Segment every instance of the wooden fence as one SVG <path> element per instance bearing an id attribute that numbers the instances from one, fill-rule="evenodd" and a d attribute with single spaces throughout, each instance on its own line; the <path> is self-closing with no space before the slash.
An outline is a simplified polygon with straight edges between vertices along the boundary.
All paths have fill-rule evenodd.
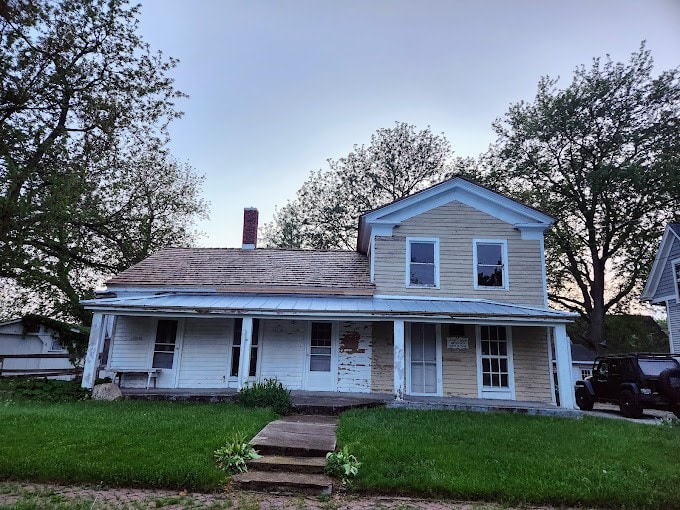
<path id="1" fill-rule="evenodd" d="M 69 359 L 69 354 L 0 354 L 0 378 L 5 377 L 52 377 L 68 375 L 82 375 L 83 369 L 78 367 L 62 368 L 4 368 L 5 360 L 16 359 Z"/>

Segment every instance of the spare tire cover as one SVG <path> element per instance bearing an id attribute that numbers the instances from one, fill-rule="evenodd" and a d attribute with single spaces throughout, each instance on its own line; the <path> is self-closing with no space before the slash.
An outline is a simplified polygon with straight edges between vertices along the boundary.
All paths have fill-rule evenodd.
<path id="1" fill-rule="evenodd" d="M 659 390 L 670 399 L 676 402 L 680 403 L 680 368 L 671 368 L 663 371 L 659 376 Z"/>

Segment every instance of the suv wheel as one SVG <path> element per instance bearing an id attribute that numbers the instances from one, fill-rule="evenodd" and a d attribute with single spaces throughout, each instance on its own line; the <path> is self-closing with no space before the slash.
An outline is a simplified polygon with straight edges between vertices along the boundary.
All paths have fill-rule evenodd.
<path id="1" fill-rule="evenodd" d="M 636 395 L 630 390 L 625 390 L 620 393 L 619 404 L 622 415 L 629 418 L 642 418 L 643 410 Z"/>
<path id="2" fill-rule="evenodd" d="M 593 409 L 594 402 L 594 398 L 590 394 L 585 387 L 578 387 L 575 393 L 575 397 L 576 403 L 579 408 L 584 411 L 589 411 Z"/>

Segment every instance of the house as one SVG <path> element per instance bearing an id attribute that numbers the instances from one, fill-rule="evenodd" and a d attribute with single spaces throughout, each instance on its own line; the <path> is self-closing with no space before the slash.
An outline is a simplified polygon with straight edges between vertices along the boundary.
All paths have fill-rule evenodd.
<path id="1" fill-rule="evenodd" d="M 65 378 L 71 378 L 76 368 L 70 360 L 68 352 L 64 345 L 60 342 L 59 332 L 49 326 L 45 321 L 32 320 L 32 316 L 12 320 L 0 323 L 0 376 L 9 377 L 20 375 L 29 375 Z"/>
<path id="2" fill-rule="evenodd" d="M 122 386 L 156 385 L 163 388 L 239 388 L 251 381 L 277 377 L 287 388 L 312 391 L 393 393 L 397 400 L 416 395 L 555 402 L 551 351 L 554 343 L 559 379 L 571 381 L 570 345 L 564 327 L 575 315 L 548 309 L 543 237 L 554 218 L 458 176 L 360 216 L 356 251 L 257 249 L 257 209 L 245 209 L 243 245 L 240 249 L 192 248 L 166 248 L 110 279 L 99 298 L 82 303 L 95 313 L 82 386 L 92 387 L 104 345 L 105 321 L 112 317 L 107 368 L 119 373 Z M 573 389 L 568 383 L 559 397 L 563 407 L 574 408 Z"/>
<path id="3" fill-rule="evenodd" d="M 641 300 L 656 305 L 665 305 L 668 319 L 668 331 L 671 354 L 680 354 L 680 223 L 670 223 L 666 227 L 650 273 L 641 296 Z"/>
<path id="4" fill-rule="evenodd" d="M 594 362 L 597 356 L 597 353 L 580 344 L 571 344 L 572 368 L 572 384 L 579 380 L 583 380 L 592 375 L 592 370 Z"/>

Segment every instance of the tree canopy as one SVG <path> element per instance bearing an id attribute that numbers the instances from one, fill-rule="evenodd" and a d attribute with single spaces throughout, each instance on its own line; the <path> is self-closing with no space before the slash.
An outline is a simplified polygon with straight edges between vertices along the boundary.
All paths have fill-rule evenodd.
<path id="1" fill-rule="evenodd" d="M 296 198 L 277 211 L 274 221 L 265 225 L 264 230 L 265 243 L 273 247 L 332 249 L 355 249 L 358 218 L 363 213 L 409 195 L 444 179 L 450 172 L 451 146 L 443 134 L 436 135 L 428 128 L 418 131 L 415 126 L 404 123 L 395 123 L 395 127 L 378 129 L 371 137 L 370 145 L 357 146 L 345 157 L 338 160 L 328 159 L 329 170 L 313 172 L 297 193 Z"/>
<path id="2" fill-rule="evenodd" d="M 499 139 L 487 159 L 488 181 L 492 186 L 553 215 L 557 221 L 547 233 L 546 246 L 550 299 L 561 307 L 580 313 L 589 325 L 583 337 L 593 348 L 606 344 L 604 314 L 625 308 L 636 297 L 653 261 L 659 238 L 667 221 L 680 219 L 680 77 L 678 68 L 653 75 L 653 58 L 643 44 L 639 52 L 633 53 L 628 63 L 613 62 L 610 58 L 593 60 L 592 67 L 577 67 L 570 85 L 558 89 L 558 80 L 549 77 L 541 78 L 534 101 L 513 104 L 504 117 L 494 124 Z"/>
<path id="3" fill-rule="evenodd" d="M 151 50 L 137 33 L 138 7 L 130 7 L 125 0 L 19 0 L 1 5 L 0 16 L 0 279 L 32 292 L 33 300 L 49 305 L 42 312 L 88 321 L 88 316 L 78 305 L 103 275 L 122 270 L 165 244 L 187 245 L 194 236 L 192 221 L 205 212 L 206 205 L 199 197 L 202 179 L 190 166 L 177 163 L 166 150 L 168 123 L 181 115 L 174 103 L 185 95 L 175 89 L 169 73 L 177 62 Z"/>

